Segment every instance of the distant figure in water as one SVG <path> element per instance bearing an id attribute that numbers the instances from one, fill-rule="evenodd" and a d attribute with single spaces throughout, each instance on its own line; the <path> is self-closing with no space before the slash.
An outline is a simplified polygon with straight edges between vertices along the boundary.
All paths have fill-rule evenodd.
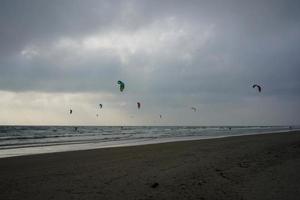
<path id="1" fill-rule="evenodd" d="M 78 127 L 74 127 L 74 130 L 77 131 L 78 129 Z"/>
<path id="2" fill-rule="evenodd" d="M 71 115 L 73 111 L 72 110 L 71 108 L 69 112 Z"/>
<path id="3" fill-rule="evenodd" d="M 289 130 L 292 130 L 292 126 L 289 126 Z"/>
<path id="4" fill-rule="evenodd" d="M 231 130 L 231 127 L 228 127 L 229 130 Z"/>

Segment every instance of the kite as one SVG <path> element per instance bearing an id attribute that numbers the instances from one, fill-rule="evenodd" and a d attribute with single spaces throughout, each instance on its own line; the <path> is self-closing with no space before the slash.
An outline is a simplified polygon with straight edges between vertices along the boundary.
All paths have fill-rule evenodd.
<path id="1" fill-rule="evenodd" d="M 254 88 L 257 87 L 257 88 L 260 93 L 262 89 L 260 88 L 262 87 L 256 84 L 255 83 L 252 87 Z"/>
<path id="2" fill-rule="evenodd" d="M 194 107 L 191 107 L 191 109 L 195 112 L 198 110 Z"/>
<path id="3" fill-rule="evenodd" d="M 138 109 L 140 109 L 141 105 L 140 101 L 139 103 L 138 101 L 137 104 Z"/>
<path id="4" fill-rule="evenodd" d="M 116 83 L 120 85 L 120 90 L 122 93 L 125 87 L 125 84 L 121 81 L 120 80 Z"/>

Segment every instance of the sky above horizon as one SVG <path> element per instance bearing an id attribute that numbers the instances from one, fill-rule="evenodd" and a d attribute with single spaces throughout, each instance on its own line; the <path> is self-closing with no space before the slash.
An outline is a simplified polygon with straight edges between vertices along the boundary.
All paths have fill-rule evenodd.
<path id="1" fill-rule="evenodd" d="M 232 0 L 193 0 L 189 1 L 173 0 L 84 0 L 54 0 L 50 1 L 30 0 L 2 0 L 0 7 L 0 124 L 33 125 L 269 125 L 300 124 L 300 55 L 300 2 L 296 0 L 254 0 L 250 1 Z M 126 85 L 124 92 L 120 92 L 117 83 L 121 79 Z M 262 86 L 261 94 L 251 86 L 256 83 Z M 135 102 L 141 102 L 142 108 L 138 110 Z M 192 111 L 191 107 L 197 107 L 197 112 Z M 103 109 L 99 109 L 99 103 L 103 104 Z M 73 109 L 73 114 L 69 115 L 69 109 Z"/>

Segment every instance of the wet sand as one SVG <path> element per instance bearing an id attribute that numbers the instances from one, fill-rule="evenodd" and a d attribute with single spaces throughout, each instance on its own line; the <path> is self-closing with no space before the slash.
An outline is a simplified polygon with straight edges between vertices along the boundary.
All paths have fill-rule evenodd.
<path id="1" fill-rule="evenodd" d="M 126 147 L 79 151 L 4 158 L 0 159 L 0 199 L 6 200 L 13 199 L 60 199 L 64 200 L 73 199 L 169 199 L 261 199 L 300 199 L 300 132 L 291 132 L 249 136 L 231 137 L 227 138 L 157 144 L 132 147 Z"/>

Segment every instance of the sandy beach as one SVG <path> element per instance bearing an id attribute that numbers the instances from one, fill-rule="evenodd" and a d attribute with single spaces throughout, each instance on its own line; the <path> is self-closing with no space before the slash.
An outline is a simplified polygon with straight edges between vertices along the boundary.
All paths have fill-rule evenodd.
<path id="1" fill-rule="evenodd" d="M 300 132 L 296 132 L 233 137 L 205 140 L 177 142 L 130 147 L 111 148 L 92 150 L 45 154 L 6 158 L 0 159 L 0 199 L 6 200 L 13 199 L 60 199 L 64 200 L 71 199 L 184 199 L 262 199 L 299 199 L 300 193 Z"/>

